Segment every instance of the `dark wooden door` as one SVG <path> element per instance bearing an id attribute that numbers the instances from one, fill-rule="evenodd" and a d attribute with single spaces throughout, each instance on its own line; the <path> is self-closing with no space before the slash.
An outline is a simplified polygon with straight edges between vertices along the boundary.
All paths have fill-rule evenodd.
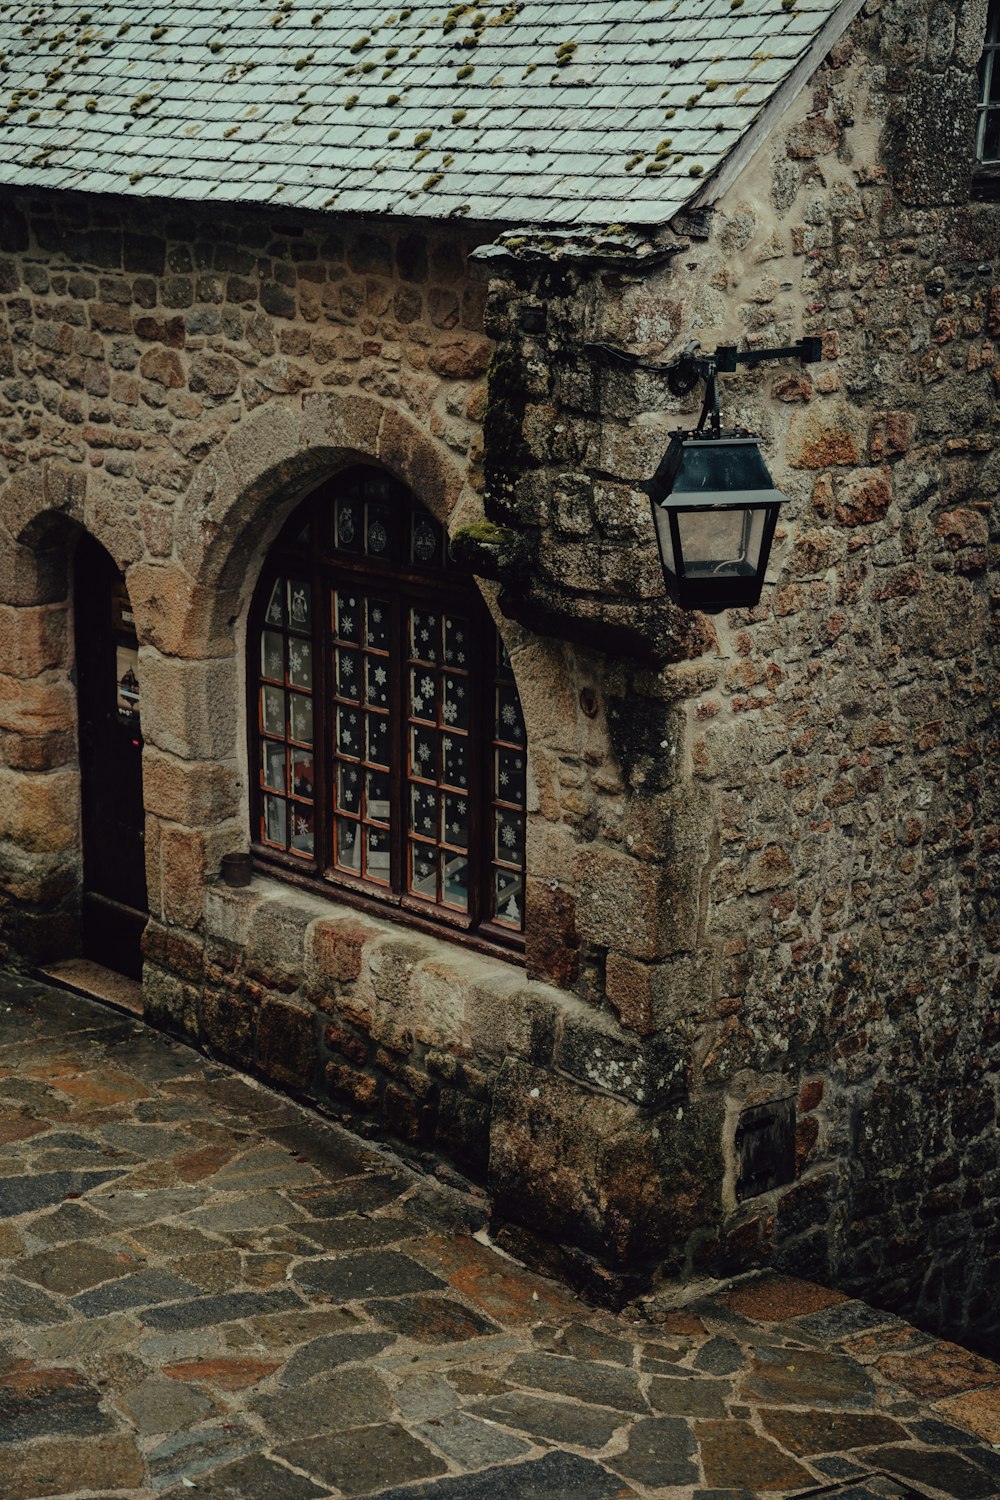
<path id="1" fill-rule="evenodd" d="M 141 937 L 148 918 L 144 849 L 144 819 L 142 789 L 142 739 L 140 726 L 136 635 L 124 579 L 107 553 L 89 537 L 82 538 L 77 550 L 75 570 L 75 609 L 83 842 L 83 954 L 122 974 L 141 978 Z"/>

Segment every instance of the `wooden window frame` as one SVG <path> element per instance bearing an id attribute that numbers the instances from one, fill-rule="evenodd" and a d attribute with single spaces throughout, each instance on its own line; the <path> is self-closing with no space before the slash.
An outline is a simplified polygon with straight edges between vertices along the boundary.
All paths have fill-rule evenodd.
<path id="1" fill-rule="evenodd" d="M 398 535 L 409 537 L 417 517 L 430 513 L 406 487 L 374 465 L 356 464 L 336 475 L 299 504 L 266 555 L 251 604 L 247 643 L 247 713 L 252 856 L 258 869 L 363 910 L 507 959 L 519 959 L 524 951 L 523 908 L 525 869 L 521 863 L 522 926 L 519 931 L 491 918 L 491 893 L 497 861 L 494 840 L 495 809 L 499 806 L 520 814 L 522 830 L 526 829 L 526 810 L 499 798 L 493 779 L 494 752 L 510 743 L 496 738 L 494 718 L 499 669 L 491 670 L 498 633 L 474 580 L 448 562 L 446 532 L 435 524 L 443 539 L 442 566 L 425 568 L 398 557 L 386 561 L 336 550 L 334 531 L 335 504 L 357 481 L 373 475 L 390 485 L 391 505 L 408 507 L 399 520 Z M 439 619 L 455 614 L 468 621 L 473 634 L 470 670 L 468 829 L 468 912 L 429 901 L 408 890 L 409 814 L 409 612 L 424 607 Z M 337 627 L 333 618 L 337 591 L 354 587 L 360 596 L 389 602 L 392 614 L 389 662 L 389 885 L 381 887 L 336 865 L 334 854 L 335 783 L 339 753 L 334 744 L 337 714 Z M 280 577 L 306 580 L 311 588 L 313 755 L 313 856 L 294 854 L 263 841 L 264 789 L 261 785 L 262 746 L 267 736 L 261 720 L 262 635 L 275 581 Z M 376 654 L 359 629 L 359 672 L 365 673 L 365 656 Z M 286 774 L 286 811 L 290 814 L 293 794 L 290 765 Z M 373 711 L 359 687 L 358 719 Z M 290 625 L 282 626 L 286 669 Z M 437 668 L 443 678 L 447 668 L 443 658 Z M 514 748 L 527 755 L 527 741 Z"/>

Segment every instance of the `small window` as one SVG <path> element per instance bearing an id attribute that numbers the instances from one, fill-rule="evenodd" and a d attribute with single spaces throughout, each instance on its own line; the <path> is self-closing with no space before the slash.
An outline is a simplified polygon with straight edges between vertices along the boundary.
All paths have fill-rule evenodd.
<path id="1" fill-rule="evenodd" d="M 255 599 L 250 638 L 249 678 L 254 852 L 271 867 L 406 912 L 416 919 L 509 945 L 519 943 L 524 917 L 527 745 L 520 701 L 507 653 L 473 580 L 450 563 L 444 530 L 406 488 L 380 470 L 357 466 L 337 476 L 298 507 L 267 558 Z"/>
<path id="2" fill-rule="evenodd" d="M 979 69 L 979 97 L 976 142 L 976 159 L 981 168 L 993 169 L 989 175 L 995 176 L 1000 169 L 1000 0 L 990 0 L 985 45 Z"/>

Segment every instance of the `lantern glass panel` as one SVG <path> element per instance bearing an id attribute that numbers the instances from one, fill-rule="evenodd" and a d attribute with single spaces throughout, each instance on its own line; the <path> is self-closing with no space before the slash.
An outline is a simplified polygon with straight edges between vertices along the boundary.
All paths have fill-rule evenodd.
<path id="1" fill-rule="evenodd" d="M 675 511 L 681 550 L 681 564 L 685 577 L 743 577 L 756 573 L 760 560 L 766 512 L 764 508 L 750 509 L 740 507 L 731 509 L 715 508 L 709 510 Z"/>

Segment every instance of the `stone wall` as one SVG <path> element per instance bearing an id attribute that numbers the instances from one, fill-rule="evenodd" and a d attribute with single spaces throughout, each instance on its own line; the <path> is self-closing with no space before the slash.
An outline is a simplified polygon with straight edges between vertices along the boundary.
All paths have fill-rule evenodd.
<path id="1" fill-rule="evenodd" d="M 494 280 L 486 317 L 507 376 L 492 420 L 518 423 L 519 470 L 487 467 L 487 515 L 523 538 L 518 568 L 505 576 L 505 606 L 526 623 L 579 640 L 607 630 L 621 645 L 598 675 L 622 789 L 581 791 L 575 814 L 593 860 L 627 890 L 655 881 L 643 903 L 668 900 L 679 917 L 664 946 L 637 944 L 609 902 L 592 995 L 636 1029 L 684 1025 L 691 1039 L 690 1101 L 716 1121 L 727 1163 L 721 1192 L 686 1244 L 686 1271 L 776 1264 L 862 1291 L 877 1302 L 988 1343 L 1000 1321 L 992 1267 L 998 1251 L 996 865 L 996 678 L 986 559 L 1000 439 L 1000 206 L 970 200 L 976 67 L 986 7 L 869 5 L 778 130 L 714 210 L 689 213 L 674 244 L 610 248 L 614 228 L 586 248 L 514 235 L 488 254 Z M 724 416 L 761 433 L 777 485 L 788 494 L 760 607 L 682 624 L 660 595 L 646 503 L 633 484 L 652 473 L 673 428 L 692 422 L 702 391 L 678 403 L 659 377 L 610 367 L 588 339 L 664 360 L 691 338 L 752 348 L 789 344 L 805 333 L 823 336 L 822 364 L 769 366 L 722 379 Z M 797 1099 L 796 1181 L 738 1203 L 735 1131 L 748 1106 Z M 951 124 L 927 135 L 924 106 L 932 95 Z"/>
<path id="2" fill-rule="evenodd" d="M 986 764 L 995 743 L 985 555 L 996 468 L 1000 262 L 1000 210 L 969 201 L 973 76 L 985 20 L 982 0 L 953 7 L 874 2 L 723 200 L 646 243 L 612 226 L 592 240 L 506 236 L 469 275 L 468 252 L 495 235 L 456 224 L 419 233 L 223 209 L 185 212 L 64 195 L 20 199 L 0 211 L 0 943 L 30 962 L 74 951 L 80 853 L 66 556 L 85 527 L 125 569 L 139 635 L 149 893 L 144 996 L 150 1019 L 298 1094 L 390 1133 L 420 1160 L 486 1185 L 503 1242 L 608 1297 L 630 1291 L 656 1269 L 684 1277 L 770 1263 L 834 1282 L 985 1342 L 999 1317 L 987 1269 L 997 1250 L 995 829 Z M 263 553 L 298 497 L 357 456 L 384 464 L 428 503 L 484 578 L 517 674 L 531 750 L 526 972 L 257 878 L 247 893 L 218 887 L 218 856 L 247 842 L 241 627 Z M 646 499 L 636 490 L 696 405 L 671 401 L 660 377 L 609 367 L 588 340 L 667 358 L 687 341 L 780 344 L 821 333 L 823 364 L 766 368 L 724 380 L 726 414 L 761 431 L 776 480 L 789 496 L 761 606 L 723 616 L 682 615 L 665 600 Z M 748 1107 L 796 1100 L 795 1179 L 739 1202 L 736 1136 Z M 949 99 L 956 130 L 926 139 L 922 99 Z"/>

